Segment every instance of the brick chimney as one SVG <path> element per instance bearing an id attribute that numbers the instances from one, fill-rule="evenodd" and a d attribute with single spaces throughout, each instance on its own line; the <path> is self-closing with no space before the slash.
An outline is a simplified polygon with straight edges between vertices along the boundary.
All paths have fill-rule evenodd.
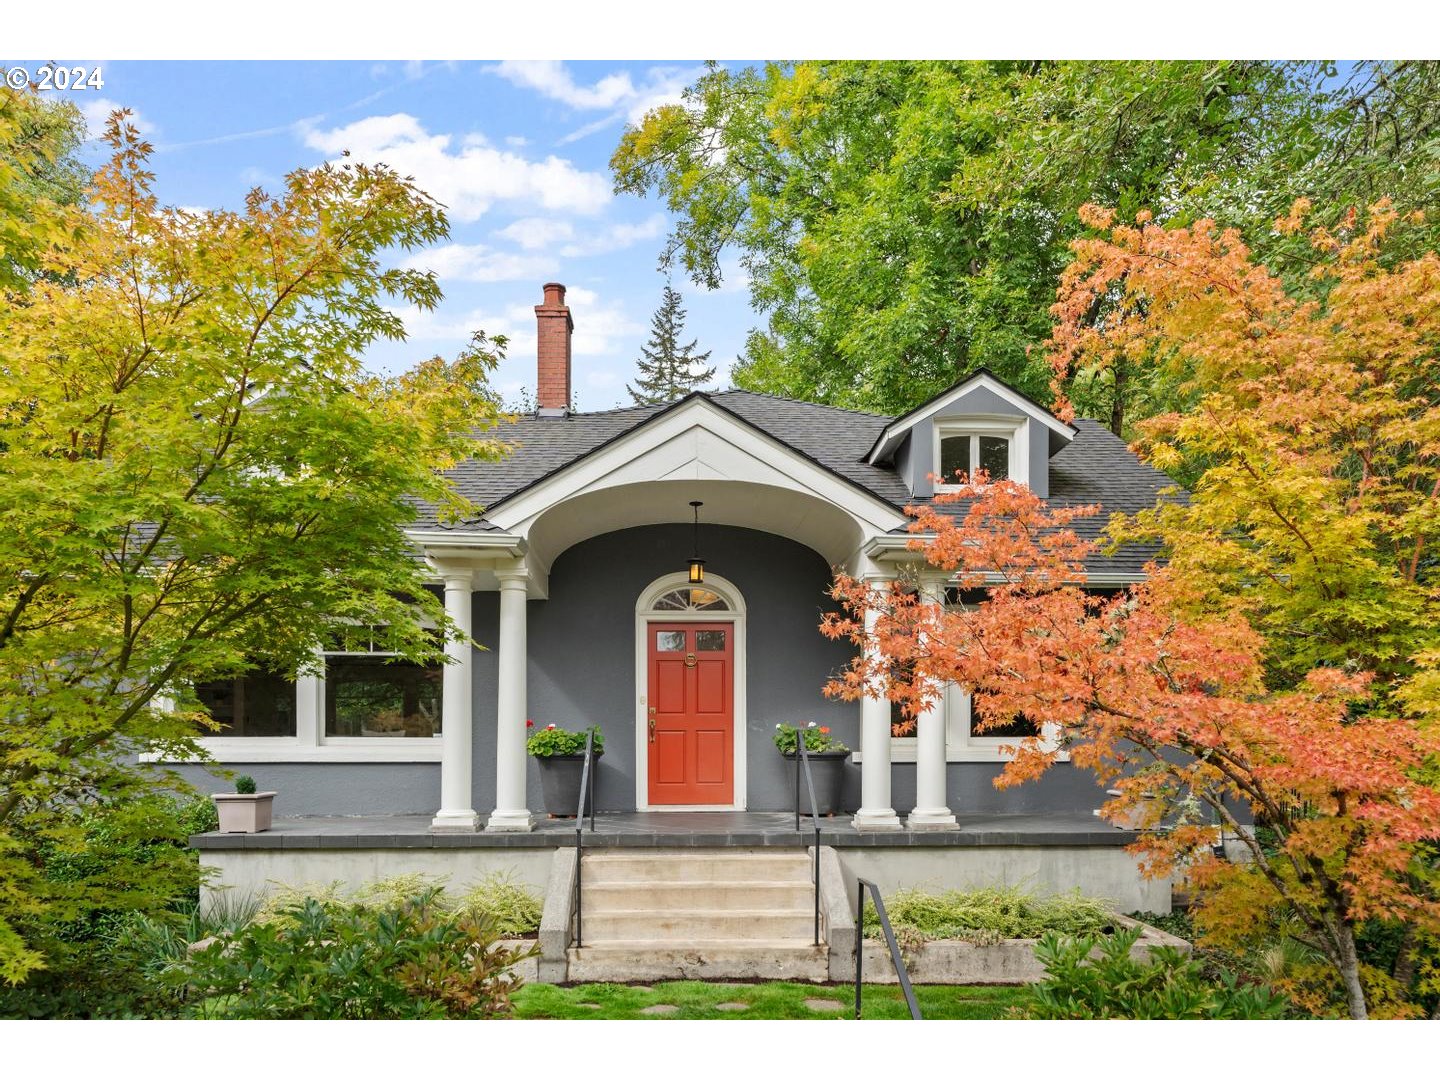
<path id="1" fill-rule="evenodd" d="M 539 415 L 555 417 L 568 415 L 571 401 L 571 342 L 573 326 L 569 308 L 564 303 L 566 289 L 564 285 L 552 282 L 544 285 L 544 303 L 536 306 L 538 367 L 536 397 Z"/>

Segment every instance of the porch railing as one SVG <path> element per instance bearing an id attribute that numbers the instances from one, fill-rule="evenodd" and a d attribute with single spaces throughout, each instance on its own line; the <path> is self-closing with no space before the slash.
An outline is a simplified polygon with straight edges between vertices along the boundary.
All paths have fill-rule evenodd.
<path id="1" fill-rule="evenodd" d="M 796 763 L 795 796 L 795 810 L 796 832 L 800 831 L 801 808 L 800 785 L 802 773 L 807 791 L 814 831 L 814 840 L 812 848 L 812 878 L 814 893 L 814 933 L 813 942 L 817 947 L 820 943 L 820 867 L 821 825 L 808 753 L 804 743 L 804 729 L 798 729 Z"/>
<path id="2" fill-rule="evenodd" d="M 861 877 L 858 881 L 857 919 L 855 930 L 855 1019 L 860 1019 L 862 1010 L 862 984 L 864 941 L 863 933 L 864 915 L 867 889 L 874 904 L 895 971 L 912 1019 L 919 1020 L 923 1019 L 913 991 L 898 943 L 887 915 L 879 888 L 873 883 Z"/>
<path id="3" fill-rule="evenodd" d="M 574 883 L 572 908 L 574 913 L 574 941 L 577 948 L 582 946 L 583 897 L 582 882 L 582 855 L 585 812 L 588 797 L 590 832 L 595 832 L 595 810 L 592 786 L 592 774 L 594 759 L 594 731 L 587 732 L 576 818 Z"/>

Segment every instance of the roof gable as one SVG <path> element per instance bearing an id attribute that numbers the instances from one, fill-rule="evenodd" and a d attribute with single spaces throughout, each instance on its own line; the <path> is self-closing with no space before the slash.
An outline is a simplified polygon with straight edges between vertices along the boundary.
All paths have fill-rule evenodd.
<path id="1" fill-rule="evenodd" d="M 873 465 L 888 460 L 905 436 L 918 424 L 942 412 L 946 407 L 983 388 L 1017 410 L 1022 415 L 1037 421 L 1049 429 L 1052 454 L 1071 442 L 1077 433 L 1076 428 L 1059 420 L 1044 407 L 1005 382 L 985 368 L 981 368 L 916 408 L 888 423 L 879 434 L 866 457 L 866 461 Z"/>

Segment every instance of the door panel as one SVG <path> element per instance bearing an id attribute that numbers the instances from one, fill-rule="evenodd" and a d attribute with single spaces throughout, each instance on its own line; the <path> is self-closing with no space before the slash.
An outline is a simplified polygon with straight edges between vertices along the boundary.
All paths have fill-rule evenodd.
<path id="1" fill-rule="evenodd" d="M 734 799 L 733 624 L 678 624 L 650 623 L 647 635 L 649 653 L 648 708 L 648 802 L 652 805 L 733 805 Z"/>

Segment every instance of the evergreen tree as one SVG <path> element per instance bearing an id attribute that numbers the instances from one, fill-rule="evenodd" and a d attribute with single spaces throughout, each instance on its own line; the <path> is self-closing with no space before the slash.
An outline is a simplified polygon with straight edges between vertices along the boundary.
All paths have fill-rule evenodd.
<path id="1" fill-rule="evenodd" d="M 672 402 L 711 380 L 716 372 L 713 366 L 701 369 L 709 359 L 711 351 L 696 354 L 697 339 L 683 346 L 677 344 L 683 331 L 686 314 L 681 305 L 682 296 L 667 284 L 664 290 L 661 307 L 652 315 L 652 332 L 649 342 L 641 348 L 642 358 L 637 361 L 639 376 L 634 385 L 627 384 L 627 389 L 636 405 L 654 405 Z"/>

